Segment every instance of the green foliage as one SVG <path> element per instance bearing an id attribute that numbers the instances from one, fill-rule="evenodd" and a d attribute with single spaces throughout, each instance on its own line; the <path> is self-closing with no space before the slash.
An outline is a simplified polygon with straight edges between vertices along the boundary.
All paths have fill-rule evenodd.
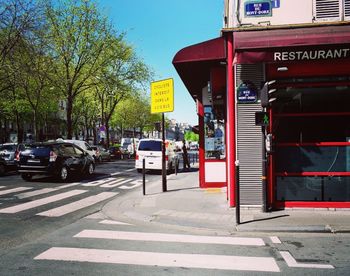
<path id="1" fill-rule="evenodd" d="M 194 142 L 198 142 L 199 140 L 199 135 L 191 131 L 187 131 L 187 133 L 186 131 L 184 137 L 186 141 Z"/>
<path id="2" fill-rule="evenodd" d="M 149 86 L 153 73 L 147 65 L 135 54 L 135 50 L 125 39 L 125 33 L 118 33 L 116 29 L 100 11 L 94 0 L 59 0 L 55 1 L 33 0 L 3 0 L 0 4 L 0 94 L 0 120 L 17 121 L 17 126 L 32 125 L 37 132 L 45 126 L 58 124 L 59 101 L 64 101 L 68 120 L 62 125 L 69 138 L 76 131 L 95 128 L 98 123 L 116 126 L 122 124 L 127 128 L 153 129 L 155 121 L 160 121 L 160 114 L 150 114 L 150 104 L 144 88 Z"/>

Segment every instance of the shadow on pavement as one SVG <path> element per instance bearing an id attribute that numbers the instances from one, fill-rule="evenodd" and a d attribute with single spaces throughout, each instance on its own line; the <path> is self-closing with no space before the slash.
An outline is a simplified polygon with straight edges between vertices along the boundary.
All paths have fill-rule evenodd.
<path id="1" fill-rule="evenodd" d="M 255 219 L 247 221 L 242 222 L 239 224 L 247 224 L 260 221 L 264 221 L 271 220 L 283 217 L 288 217 L 291 215 L 284 214 L 286 215 L 281 215 L 272 217 L 257 219 Z"/>

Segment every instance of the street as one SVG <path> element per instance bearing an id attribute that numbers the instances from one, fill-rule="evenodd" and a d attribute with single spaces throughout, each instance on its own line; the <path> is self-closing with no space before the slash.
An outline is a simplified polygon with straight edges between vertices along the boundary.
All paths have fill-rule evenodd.
<path id="1" fill-rule="evenodd" d="M 167 226 L 143 221 L 113 220 L 100 211 L 108 201 L 128 198 L 129 194 L 141 193 L 142 177 L 134 170 L 134 160 L 119 160 L 98 165 L 93 178 L 61 183 L 54 182 L 50 179 L 39 177 L 30 182 L 25 182 L 15 173 L 0 178 L 0 202 L 1 262 L 0 275 L 166 275 L 170 274 L 183 275 L 246 275 L 246 273 L 300 275 L 347 275 L 350 270 L 348 259 L 350 249 L 349 234 L 297 233 L 248 233 L 233 232 L 226 235 L 214 233 L 201 233 L 194 229 Z M 158 185 L 161 174 L 146 174 L 147 186 Z M 181 171 L 177 179 L 182 177 Z M 173 175 L 168 178 L 174 179 Z"/>

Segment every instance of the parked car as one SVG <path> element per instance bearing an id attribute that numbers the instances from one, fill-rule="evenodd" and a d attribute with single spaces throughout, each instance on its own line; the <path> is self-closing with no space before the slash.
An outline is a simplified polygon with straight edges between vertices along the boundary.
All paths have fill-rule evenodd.
<path id="1" fill-rule="evenodd" d="M 162 170 L 162 139 L 141 139 L 138 146 L 135 159 L 135 167 L 139 173 L 142 171 L 143 163 L 143 159 L 145 159 L 145 169 L 150 170 Z M 178 160 L 177 155 L 175 151 L 175 144 L 170 141 L 166 141 L 166 150 L 165 154 L 166 166 L 167 173 L 175 169 L 175 166 L 178 166 Z"/>
<path id="2" fill-rule="evenodd" d="M 38 174 L 54 176 L 55 177 L 62 181 L 65 181 L 74 173 L 81 175 L 92 175 L 95 168 L 95 162 L 93 157 L 92 157 L 85 151 L 76 145 L 71 143 L 63 142 L 47 142 L 45 143 L 37 143 L 26 146 L 25 150 L 21 151 L 17 158 L 18 171 L 23 179 L 27 181 L 31 180 L 33 176 Z"/>
<path id="3" fill-rule="evenodd" d="M 120 149 L 120 150 L 122 154 L 122 159 L 130 159 L 130 158 L 132 154 L 131 152 L 132 144 L 125 144 L 121 146 Z"/>
<path id="4" fill-rule="evenodd" d="M 110 154 L 111 159 L 121 159 L 122 154 L 121 150 L 119 146 L 113 146 L 108 149 L 108 150 Z"/>
<path id="5" fill-rule="evenodd" d="M 24 144 L 18 143 L 5 143 L 0 146 L 0 175 L 2 175 L 9 171 L 15 171 L 17 170 L 17 166 L 15 160 L 16 155 L 22 150 L 25 148 Z"/>
<path id="6" fill-rule="evenodd" d="M 103 147 L 104 146 L 98 145 L 94 145 L 90 147 L 95 151 L 96 156 L 96 160 L 99 162 L 105 161 L 109 161 L 111 160 L 111 156 L 110 152 Z"/>
<path id="7" fill-rule="evenodd" d="M 82 149 L 87 152 L 97 161 L 97 155 L 95 151 L 87 142 L 80 140 L 70 140 L 64 139 L 66 140 L 62 140 L 66 142 L 72 143 L 78 146 Z M 62 139 L 57 140 L 59 141 Z"/>

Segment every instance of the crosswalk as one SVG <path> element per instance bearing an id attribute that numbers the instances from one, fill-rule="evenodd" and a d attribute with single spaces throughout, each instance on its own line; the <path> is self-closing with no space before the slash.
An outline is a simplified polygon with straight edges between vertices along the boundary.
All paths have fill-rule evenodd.
<path id="1" fill-rule="evenodd" d="M 13 187 L 0 186 L 0 214 L 16 214 L 28 211 L 34 212 L 34 215 L 44 217 L 60 217 L 88 207 L 112 198 L 116 196 L 123 190 L 128 190 L 136 188 L 142 185 L 142 180 L 129 176 L 119 177 L 117 174 L 109 177 L 87 182 L 83 181 L 65 184 L 52 187 L 39 188 L 34 185 L 27 186 Z M 51 204 L 55 204 L 55 208 L 50 208 Z M 40 212 L 35 212 L 40 206 Z M 61 202 L 65 203 L 57 207 Z M 9 202 L 8 197 L 12 198 Z M 66 203 L 68 199 L 70 202 Z"/>
<path id="2" fill-rule="evenodd" d="M 44 265 L 43 262 L 51 262 L 64 263 L 65 273 L 69 273 L 69 269 L 89 269 L 88 263 L 106 265 L 110 265 L 116 276 L 120 270 L 125 272 L 125 266 L 129 266 L 130 276 L 133 271 L 143 271 L 142 275 L 164 275 L 164 270 L 158 268 L 162 267 L 175 269 L 174 274 L 181 274 L 186 268 L 188 275 L 222 275 L 232 275 L 232 273 L 241 271 L 243 274 L 263 272 L 295 275 L 295 269 L 310 269 L 307 271 L 321 271 L 322 273 L 334 271 L 335 267 L 330 264 L 310 263 L 297 262 L 290 252 L 286 251 L 282 241 L 277 236 L 263 237 L 220 236 L 216 235 L 212 236 L 177 233 L 149 232 L 139 226 L 119 221 L 107 220 L 100 220 L 88 218 L 88 227 L 75 228 L 65 240 L 50 246 L 33 256 L 33 261 L 40 265 Z M 149 270 L 145 272 L 142 267 L 151 267 L 151 274 Z M 59 270 L 56 275 L 61 275 Z M 106 228 L 101 229 L 101 225 Z"/>
<path id="3" fill-rule="evenodd" d="M 248 237 L 212 236 L 181 234 L 173 234 L 157 232 L 140 232 L 136 226 L 130 230 L 130 225 L 122 222 L 104 220 L 99 222 L 109 226 L 109 230 L 93 229 L 84 229 L 69 238 L 74 240 L 67 243 L 71 246 L 53 246 L 34 257 L 34 261 L 41 262 L 49 261 L 66 262 L 72 264 L 86 263 L 156 267 L 169 267 L 183 269 L 200 269 L 215 270 L 265 272 L 281 272 L 277 262 L 273 256 L 266 256 L 266 253 L 257 253 L 261 256 L 254 256 L 250 253 L 248 256 L 233 254 L 237 246 L 251 247 L 253 251 L 259 248 L 263 248 L 262 250 L 268 251 L 269 249 L 262 238 Z M 153 245 L 161 243 L 166 244 L 189 244 L 194 252 L 182 252 L 171 246 L 160 249 Z M 113 244 L 107 248 L 94 248 L 88 241 L 98 241 L 103 240 L 111 241 L 118 240 L 118 243 L 97 243 L 100 244 Z M 126 250 L 123 242 L 132 242 L 131 250 Z M 212 244 L 214 249 L 219 245 L 221 249 L 216 252 L 211 249 Z M 118 228 L 129 225 L 128 231 Z M 144 243 L 148 244 L 148 248 L 144 248 Z M 118 274 L 117 266 L 114 271 Z M 117 228 L 111 230 L 111 226 Z M 139 250 L 133 250 L 136 248 L 142 248 Z"/>

